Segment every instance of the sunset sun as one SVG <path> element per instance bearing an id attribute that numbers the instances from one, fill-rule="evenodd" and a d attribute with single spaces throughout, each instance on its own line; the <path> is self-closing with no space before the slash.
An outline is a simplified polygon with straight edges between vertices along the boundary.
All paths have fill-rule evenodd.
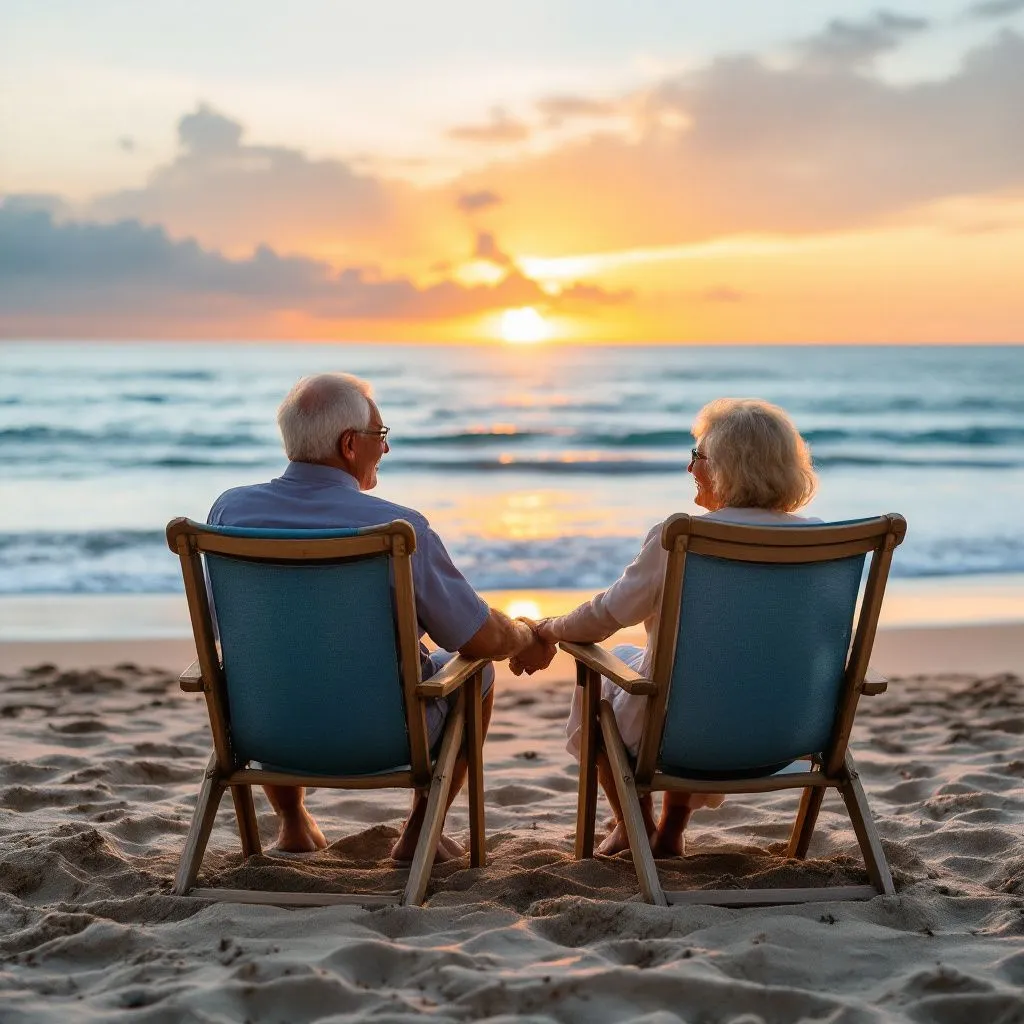
<path id="1" fill-rule="evenodd" d="M 517 344 L 530 344 L 545 341 L 550 337 L 550 326 L 541 314 L 531 306 L 505 310 L 501 318 L 500 329 L 501 337 L 505 342 Z"/>

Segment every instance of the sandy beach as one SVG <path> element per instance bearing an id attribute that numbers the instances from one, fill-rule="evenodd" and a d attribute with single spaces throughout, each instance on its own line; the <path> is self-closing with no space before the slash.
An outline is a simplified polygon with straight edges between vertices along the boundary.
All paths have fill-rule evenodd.
<path id="1" fill-rule="evenodd" d="M 578 863 L 571 858 L 577 772 L 562 743 L 572 675 L 563 657 L 543 676 L 518 681 L 503 668 L 486 758 L 489 867 L 472 871 L 467 859 L 435 867 L 425 908 L 291 910 L 206 903 L 167 895 L 210 744 L 204 705 L 175 684 L 187 640 L 53 645 L 0 645 L 0 916 L 0 1019 L 6 1022 L 118 1019 L 137 1021 L 492 1020 L 615 1021 L 1024 1021 L 1024 690 L 1024 626 L 885 632 L 875 662 L 901 673 L 884 696 L 864 701 L 853 743 L 899 891 L 863 904 L 831 903 L 769 909 L 657 908 L 641 904 L 629 855 Z M 836 797 L 828 796 L 807 864 L 778 859 L 795 807 L 791 796 L 733 798 L 720 810 L 695 814 L 687 858 L 659 864 L 669 887 L 858 883 L 865 880 L 850 825 Z M 328 850 L 300 862 L 265 856 L 242 863 L 229 803 L 222 806 L 202 875 L 205 884 L 378 892 L 399 888 L 405 874 L 384 861 L 406 807 L 406 794 L 319 791 L 309 801 L 331 842 Z M 464 839 L 468 822 L 462 798 L 450 813 L 449 832 Z M 273 840 L 273 816 L 261 793 L 256 800 L 265 844 Z M 983 668 L 970 672 L 935 662 L 952 654 Z"/>

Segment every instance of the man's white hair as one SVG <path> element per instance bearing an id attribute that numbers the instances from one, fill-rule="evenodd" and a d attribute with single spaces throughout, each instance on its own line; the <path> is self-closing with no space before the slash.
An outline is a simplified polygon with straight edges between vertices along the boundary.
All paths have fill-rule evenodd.
<path id="1" fill-rule="evenodd" d="M 370 420 L 371 387 L 369 383 L 349 374 L 333 372 L 303 377 L 291 389 L 278 408 L 277 421 L 288 460 L 320 464 L 336 455 L 339 435 L 347 429 L 366 430 Z"/>

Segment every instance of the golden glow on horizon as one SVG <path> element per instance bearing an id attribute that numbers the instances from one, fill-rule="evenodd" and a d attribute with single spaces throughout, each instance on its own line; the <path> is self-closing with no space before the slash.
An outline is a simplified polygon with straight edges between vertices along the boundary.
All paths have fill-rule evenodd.
<path id="1" fill-rule="evenodd" d="M 496 264 L 485 260 L 473 260 L 461 265 L 454 274 L 455 279 L 467 287 L 482 286 L 493 286 L 499 283 L 506 275 L 506 269 Z"/>
<path id="2" fill-rule="evenodd" d="M 534 344 L 548 340 L 551 336 L 550 326 L 541 314 L 533 307 L 522 307 L 505 311 L 501 318 L 500 329 L 502 340 L 515 344 Z"/>
<path id="3" fill-rule="evenodd" d="M 731 236 L 704 242 L 548 257 L 524 256 L 519 261 L 525 273 L 532 277 L 548 278 L 545 290 L 560 281 L 586 277 L 640 265 L 753 257 L 776 256 L 841 246 L 848 236 L 839 233 L 803 236 Z"/>
<path id="4" fill-rule="evenodd" d="M 536 601 L 527 599 L 516 599 L 508 603 L 505 610 L 507 615 L 512 618 L 525 617 L 534 620 L 539 620 L 542 616 L 540 606 Z"/>

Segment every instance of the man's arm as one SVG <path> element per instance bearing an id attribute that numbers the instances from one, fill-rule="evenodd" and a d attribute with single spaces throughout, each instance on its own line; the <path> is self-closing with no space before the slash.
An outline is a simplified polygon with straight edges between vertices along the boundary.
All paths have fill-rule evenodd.
<path id="1" fill-rule="evenodd" d="M 556 651 L 555 646 L 542 641 L 536 636 L 528 623 L 510 618 L 496 609 L 490 608 L 488 617 L 474 635 L 459 649 L 459 653 L 467 657 L 500 660 L 514 657 L 532 673 L 548 666 Z"/>

